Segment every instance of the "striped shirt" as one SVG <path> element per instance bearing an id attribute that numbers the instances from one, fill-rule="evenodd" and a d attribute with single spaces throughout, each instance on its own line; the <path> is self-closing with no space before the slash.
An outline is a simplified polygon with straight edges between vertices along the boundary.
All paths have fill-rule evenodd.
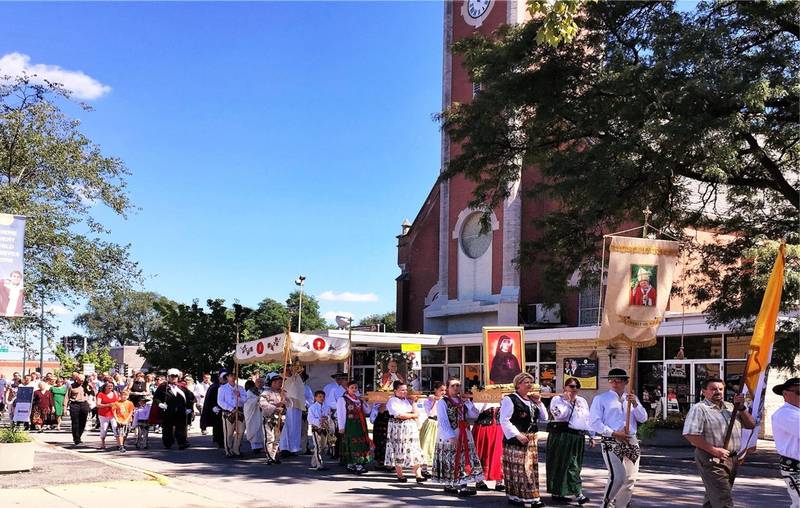
<path id="1" fill-rule="evenodd" d="M 686 417 L 682 435 L 696 435 L 701 437 L 711 445 L 719 448 L 723 446 L 728 424 L 732 415 L 733 404 L 723 401 L 723 406 L 719 407 L 707 398 L 691 407 Z M 742 428 L 738 417 L 737 417 L 727 449 L 733 451 L 739 451 Z"/>

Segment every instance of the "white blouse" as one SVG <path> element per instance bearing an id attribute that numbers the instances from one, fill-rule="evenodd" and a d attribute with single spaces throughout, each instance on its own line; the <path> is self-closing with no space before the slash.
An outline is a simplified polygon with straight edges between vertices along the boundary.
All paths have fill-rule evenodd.
<path id="1" fill-rule="evenodd" d="M 386 407 L 392 417 L 403 414 L 412 413 L 413 411 L 413 406 L 411 402 L 407 399 L 402 399 L 393 396 L 386 402 Z"/>
<path id="2" fill-rule="evenodd" d="M 514 393 L 509 396 L 504 396 L 501 401 L 500 410 L 499 421 L 505 437 L 509 439 L 522 435 L 522 433 L 509 421 L 514 411 L 514 404 L 509 397 L 516 397 L 521 401 L 528 406 L 533 415 L 535 406 L 539 408 L 539 421 L 546 422 L 548 419 L 547 409 L 540 399 L 537 405 L 531 400 L 526 400 Z"/>
<path id="3" fill-rule="evenodd" d="M 576 396 L 574 406 L 560 395 L 552 397 L 550 404 L 550 411 L 554 421 L 561 422 L 569 422 L 569 427 L 576 430 L 590 431 L 589 418 L 589 406 L 587 401 L 582 397 Z"/>
<path id="4" fill-rule="evenodd" d="M 436 412 L 438 428 L 438 439 L 444 441 L 456 438 L 457 436 L 458 429 L 453 429 L 447 415 L 447 402 L 442 399 L 436 406 Z M 477 418 L 479 413 L 472 401 L 468 400 L 465 403 L 465 418 L 473 420 Z"/>

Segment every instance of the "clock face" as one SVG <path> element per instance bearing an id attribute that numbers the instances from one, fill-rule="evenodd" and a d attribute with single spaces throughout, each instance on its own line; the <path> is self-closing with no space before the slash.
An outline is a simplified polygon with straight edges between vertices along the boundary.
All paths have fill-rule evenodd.
<path id="1" fill-rule="evenodd" d="M 491 0 L 467 0 L 467 12 L 470 17 L 474 19 L 477 19 L 484 15 L 488 9 L 491 2 Z"/>

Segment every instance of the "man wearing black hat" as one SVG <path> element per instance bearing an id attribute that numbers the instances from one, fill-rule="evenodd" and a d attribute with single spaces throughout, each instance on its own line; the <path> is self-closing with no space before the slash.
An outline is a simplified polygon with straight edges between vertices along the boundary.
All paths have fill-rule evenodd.
<path id="1" fill-rule="evenodd" d="M 612 368 L 608 373 L 608 382 L 610 390 L 593 398 L 589 416 L 590 428 L 602 437 L 601 452 L 610 475 L 604 493 L 603 508 L 624 508 L 629 505 L 639 468 L 640 450 L 636 434 L 638 424 L 647 421 L 647 412 L 634 394 L 625 392 L 629 377 L 624 369 Z M 625 432 L 627 405 L 629 400 L 632 404 L 629 431 Z"/>
<path id="2" fill-rule="evenodd" d="M 772 426 L 776 449 L 780 457 L 780 466 L 781 474 L 787 485 L 787 490 L 792 501 L 791 508 L 800 508 L 800 378 L 795 377 L 788 380 L 784 383 L 773 387 L 773 393 L 783 396 L 785 403 L 772 416 Z"/>
<path id="3" fill-rule="evenodd" d="M 220 448 L 224 448 L 224 434 L 223 430 L 221 408 L 217 405 L 218 392 L 221 385 L 226 383 L 227 377 L 227 371 L 222 369 L 206 392 L 200 422 L 202 427 L 212 427 L 212 433 L 213 441 Z"/>

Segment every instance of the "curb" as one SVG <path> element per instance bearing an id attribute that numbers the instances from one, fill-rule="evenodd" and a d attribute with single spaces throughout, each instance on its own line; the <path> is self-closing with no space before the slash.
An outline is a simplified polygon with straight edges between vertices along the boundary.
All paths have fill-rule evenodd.
<path id="1" fill-rule="evenodd" d="M 54 444 L 43 441 L 32 435 L 33 440 L 40 446 L 44 446 L 71 454 L 81 458 L 94 461 L 99 462 L 108 466 L 116 467 L 139 473 L 149 477 L 151 481 L 155 481 L 162 486 L 167 486 L 169 482 L 169 478 L 162 474 L 128 465 L 122 464 L 99 457 L 92 456 Z"/>

